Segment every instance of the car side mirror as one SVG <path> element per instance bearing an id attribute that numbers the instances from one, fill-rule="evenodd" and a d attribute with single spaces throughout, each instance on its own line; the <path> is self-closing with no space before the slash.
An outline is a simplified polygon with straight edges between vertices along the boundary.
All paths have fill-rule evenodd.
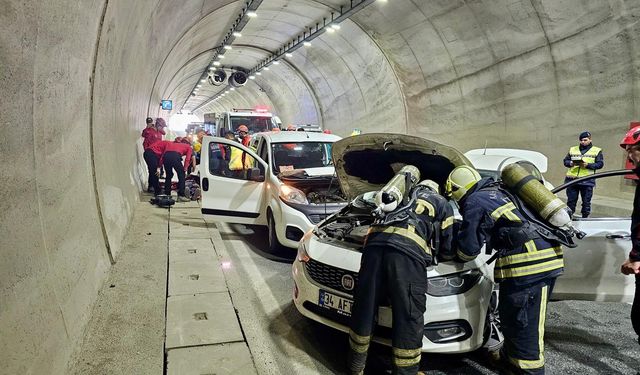
<path id="1" fill-rule="evenodd" d="M 264 182 L 265 178 L 265 177 L 261 172 L 259 168 L 249 168 L 247 171 L 247 180 L 258 182 Z"/>

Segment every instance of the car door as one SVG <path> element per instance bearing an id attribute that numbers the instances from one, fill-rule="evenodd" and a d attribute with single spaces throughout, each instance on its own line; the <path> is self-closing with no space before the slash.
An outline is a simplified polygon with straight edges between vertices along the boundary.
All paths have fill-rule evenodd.
<path id="1" fill-rule="evenodd" d="M 582 240 L 574 239 L 578 246 L 574 248 L 564 248 L 565 273 L 557 279 L 552 298 L 561 299 L 576 299 L 583 300 L 628 302 L 633 301 L 635 277 L 623 275 L 620 271 L 620 267 L 626 259 L 631 248 L 630 233 L 631 218 L 591 217 L 585 219 L 579 218 L 572 220 L 575 228 L 587 234 Z M 631 200 L 628 207 L 632 206 Z"/>
<path id="2" fill-rule="evenodd" d="M 264 205 L 264 178 L 267 165 L 254 151 L 233 140 L 222 138 L 205 136 L 203 140 L 200 174 L 202 179 L 202 190 L 201 213 L 212 220 L 232 223 L 253 224 L 265 224 Z M 243 152 L 246 156 L 240 156 L 250 168 L 246 169 L 233 170 L 231 156 L 242 155 Z"/>

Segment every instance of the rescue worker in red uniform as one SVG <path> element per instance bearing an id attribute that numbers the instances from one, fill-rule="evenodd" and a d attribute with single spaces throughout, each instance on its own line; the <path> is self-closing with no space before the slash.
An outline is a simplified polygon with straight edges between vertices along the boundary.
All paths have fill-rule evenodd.
<path id="1" fill-rule="evenodd" d="M 190 144 L 186 143 L 184 144 L 181 139 L 174 142 L 167 142 L 164 152 L 161 158 L 161 165 L 164 166 L 166 174 L 164 188 L 165 195 L 171 195 L 171 182 L 173 175 L 173 170 L 175 170 L 179 180 L 178 183 L 178 196 L 177 201 L 182 202 L 190 201 L 190 199 L 185 196 L 185 175 L 190 165 L 192 154 L 192 148 Z M 182 156 L 186 157 L 183 165 L 182 161 Z"/>
<path id="2" fill-rule="evenodd" d="M 631 320 L 634 330 L 639 337 L 638 341 L 640 344 L 640 186 L 636 182 L 636 186 L 633 204 L 633 209 L 631 219 L 631 235 L 632 247 L 627 260 L 621 265 L 621 272 L 626 275 L 635 275 L 636 281 L 635 293 L 631 313 Z M 640 177 L 640 126 L 637 126 L 627 132 L 619 145 L 626 151 L 628 159 L 634 164 L 634 173 Z"/>
<path id="3" fill-rule="evenodd" d="M 410 191 L 408 203 L 387 214 L 383 222 L 371 226 L 365 242 L 354 298 L 349 335 L 350 348 L 348 366 L 352 374 L 363 374 L 379 304 L 390 299 L 392 310 L 393 374 L 418 374 L 421 354 L 427 287 L 427 267 L 431 265 L 438 252 L 446 253 L 451 251 L 453 215 L 453 209 L 446 199 L 438 194 L 438 184 L 429 179 L 421 182 Z"/>
<path id="4" fill-rule="evenodd" d="M 152 145 L 161 140 L 165 132 L 163 128 L 167 126 L 162 118 L 157 118 L 155 126 L 151 117 L 146 117 L 146 127 L 142 132 L 141 136 L 144 138 L 143 145 L 144 152 L 143 156 L 148 168 L 148 192 L 151 192 L 155 187 L 155 183 L 157 183 L 157 177 L 155 173 L 158 161 L 158 158 L 152 159 L 153 152 L 146 152 Z M 158 190 L 154 190 L 155 195 L 159 194 Z"/>
<path id="5" fill-rule="evenodd" d="M 498 255 L 494 270 L 494 280 L 500 284 L 499 301 L 499 311 L 502 329 L 505 338 L 499 364 L 507 373 L 544 375 L 544 328 L 547 302 L 553 288 L 556 278 L 562 274 L 564 266 L 562 248 L 558 242 L 545 239 L 538 235 L 534 226 L 516 206 L 511 199 L 517 199 L 501 188 L 490 178 L 482 178 L 474 168 L 465 165 L 457 167 L 451 172 L 447 180 L 446 193 L 458 202 L 463 219 L 454 244 L 457 261 L 466 262 L 476 259 L 485 243 L 488 249 L 498 250 Z"/>
<path id="6" fill-rule="evenodd" d="M 169 141 L 165 141 L 161 140 L 152 144 L 145 150 L 144 154 L 144 158 L 148 166 L 149 174 L 149 188 L 153 189 L 154 196 L 161 194 L 161 190 L 159 182 L 159 177 L 160 173 L 159 169 L 160 165 L 159 161 L 166 148 L 167 144 L 172 143 Z"/>

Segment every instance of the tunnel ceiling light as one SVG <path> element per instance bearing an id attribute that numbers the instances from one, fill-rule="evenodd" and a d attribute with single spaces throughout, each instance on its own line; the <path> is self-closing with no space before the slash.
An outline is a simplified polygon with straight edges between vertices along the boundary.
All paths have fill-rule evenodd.
<path id="1" fill-rule="evenodd" d="M 336 30 L 331 27 L 330 27 L 326 29 L 327 32 L 333 34 L 331 33 L 335 33 Z"/>
<path id="2" fill-rule="evenodd" d="M 308 41 L 304 41 L 303 44 L 306 48 L 307 47 L 311 46 L 311 43 Z"/>
<path id="3" fill-rule="evenodd" d="M 253 80 L 257 77 L 254 75 L 250 75 L 248 78 L 252 80 Z"/>
<path id="4" fill-rule="evenodd" d="M 209 70 L 215 70 L 215 68 L 216 67 L 213 66 L 209 67 Z"/>
<path id="5" fill-rule="evenodd" d="M 334 23 L 330 25 L 331 28 L 335 30 L 340 30 L 341 26 L 338 24 Z"/>
<path id="6" fill-rule="evenodd" d="M 254 11 L 249 11 L 245 14 L 249 17 L 254 18 L 258 16 L 256 12 Z"/>
<path id="7" fill-rule="evenodd" d="M 263 73 L 260 72 L 256 72 L 255 74 L 259 76 Z"/>
<path id="8" fill-rule="evenodd" d="M 199 84 L 195 87 L 199 88 L 202 87 L 202 86 L 203 85 Z"/>
<path id="9" fill-rule="evenodd" d="M 270 68 L 265 66 L 263 69 L 263 70 L 268 71 L 270 70 Z"/>
<path id="10" fill-rule="evenodd" d="M 204 78 L 199 81 L 202 83 L 206 82 L 206 78 L 205 80 Z"/>
<path id="11" fill-rule="evenodd" d="M 284 54 L 286 55 L 285 56 L 289 58 L 290 58 L 294 55 L 293 54 L 288 52 Z"/>
<path id="12" fill-rule="evenodd" d="M 231 87 L 233 88 L 230 88 L 231 91 L 235 91 L 235 88 Z"/>
<path id="13" fill-rule="evenodd" d="M 226 58 L 225 57 L 224 55 L 220 54 L 219 55 L 218 53 L 217 58 L 222 59 Z"/>
<path id="14" fill-rule="evenodd" d="M 231 34 L 235 37 L 242 37 L 242 34 L 240 32 L 236 31 L 235 31 Z"/>
<path id="15" fill-rule="evenodd" d="M 218 61 L 214 61 L 213 63 L 214 67 L 215 65 L 216 67 L 221 65 L 222 64 Z"/>
<path id="16" fill-rule="evenodd" d="M 274 66 L 275 65 L 279 65 L 280 63 L 280 62 L 276 60 L 277 61 L 273 61 Z"/>
<path id="17" fill-rule="evenodd" d="M 226 45 L 222 47 L 227 50 L 231 50 L 232 48 L 233 47 L 229 45 Z"/>

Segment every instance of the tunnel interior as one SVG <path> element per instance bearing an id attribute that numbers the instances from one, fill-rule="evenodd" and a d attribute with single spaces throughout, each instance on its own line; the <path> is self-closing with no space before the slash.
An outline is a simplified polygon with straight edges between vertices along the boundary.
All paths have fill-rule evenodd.
<path id="1" fill-rule="evenodd" d="M 636 0 L 495 0 L 261 0 L 194 0 L 177 4 L 172 0 L 109 1 L 105 0 L 73 1 L 5 0 L 0 13 L 0 84 L 5 95 L 1 103 L 2 155 L 7 166 L 2 173 L 2 264 L 0 280 L 0 361 L 8 373 L 63 373 L 83 334 L 99 289 L 119 258 L 123 239 L 134 223 L 134 209 L 148 180 L 140 135 L 146 116 L 170 119 L 182 112 L 199 116 L 241 108 L 267 107 L 286 124 L 318 124 L 345 138 L 356 128 L 366 133 L 401 133 L 427 138 L 463 151 L 485 147 L 519 148 L 540 151 L 550 159 L 546 179 L 559 186 L 566 172 L 561 160 L 583 130 L 589 130 L 606 155 L 605 169 L 622 169 L 626 159 L 617 142 L 639 114 L 640 67 L 640 3 Z M 595 195 L 631 199 L 633 186 L 628 180 L 611 179 L 597 185 Z M 247 72 L 247 83 L 242 87 L 209 84 L 208 73 L 220 68 L 228 74 Z M 359 171 L 357 164 L 371 164 L 354 156 L 352 172 L 372 181 L 384 181 L 391 171 Z M 439 160 L 435 180 L 441 183 L 450 164 Z M 170 112 L 159 107 L 163 98 L 175 104 Z M 17 343 L 8 337 L 22 337 Z"/>

